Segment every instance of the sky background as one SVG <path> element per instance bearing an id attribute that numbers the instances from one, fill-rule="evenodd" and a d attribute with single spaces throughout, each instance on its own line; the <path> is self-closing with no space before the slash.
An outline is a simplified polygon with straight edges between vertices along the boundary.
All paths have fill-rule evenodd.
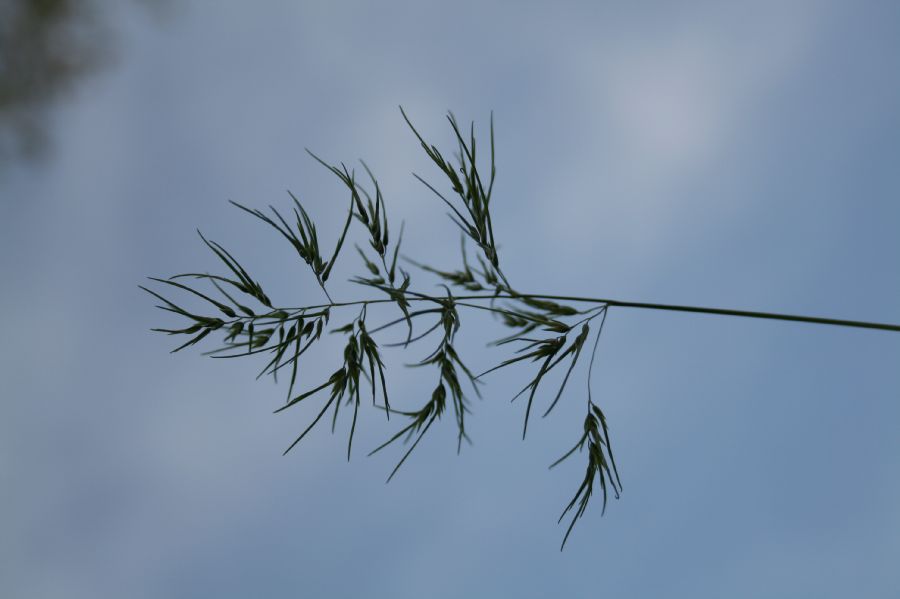
<path id="1" fill-rule="evenodd" d="M 253 378 L 261 364 L 253 360 L 212 361 L 195 351 L 169 355 L 173 340 L 147 330 L 175 323 L 136 287 L 147 277 L 216 267 L 194 231 L 198 227 L 236 253 L 279 304 L 319 303 L 322 294 L 287 245 L 226 202 L 288 207 L 287 188 L 301 196 L 330 247 L 341 225 L 347 197 L 334 179 L 303 152 L 306 146 L 333 162 L 364 158 L 381 179 L 393 228 L 406 221 L 405 251 L 439 267 L 458 266 L 458 236 L 439 203 L 409 173 L 440 180 L 401 119 L 401 103 L 429 140 L 451 149 L 446 110 L 485 130 L 491 110 L 495 113 L 498 173 L 493 212 L 502 264 L 514 287 L 525 290 L 900 323 L 900 2 L 492 2 L 453 3 L 405 2 L 84 2 L 48 40 L 72 68 L 27 88 L 42 72 L 15 43 L 0 45 L 0 83 L 35 94 L 0 104 L 0 325 L 0 594 L 4 597 L 547 597 L 894 597 L 900 589 L 900 335 L 881 332 L 681 314 L 610 310 L 594 369 L 594 391 L 609 420 L 625 493 L 602 514 L 595 500 L 561 554 L 558 515 L 582 480 L 584 455 L 549 473 L 546 467 L 578 439 L 582 427 L 586 371 L 579 367 L 559 408 L 520 437 L 524 405 L 508 403 L 532 368 L 496 373 L 468 423 L 474 444 L 456 455 L 452 417 L 441 421 L 389 486 L 383 483 L 401 452 L 363 456 L 395 429 L 372 410 L 362 411 L 353 461 L 345 461 L 346 430 L 317 430 L 285 458 L 280 454 L 316 412 L 313 405 L 272 416 L 286 390 Z M 399 406 L 421 406 L 434 382 L 401 366 L 431 349 L 424 346 L 388 357 L 392 395 Z M 507 356 L 483 343 L 502 332 L 487 320 L 465 313 L 459 342 L 473 368 L 485 369 Z M 304 389 L 337 368 L 340 352 L 323 345 L 300 368 Z M 345 279 L 362 271 L 358 258 L 347 251 L 332 277 Z M 335 280 L 335 298 L 358 298 L 360 289 Z M 415 287 L 437 292 L 433 279 L 416 274 Z M 5 2 L 7 18 L 24 3 Z"/>

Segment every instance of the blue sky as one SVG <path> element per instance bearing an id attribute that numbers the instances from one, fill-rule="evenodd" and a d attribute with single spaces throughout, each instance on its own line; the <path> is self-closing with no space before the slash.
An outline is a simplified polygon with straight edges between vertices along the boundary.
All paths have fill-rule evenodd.
<path id="1" fill-rule="evenodd" d="M 524 406 L 507 402 L 531 370 L 497 373 L 469 422 L 474 445 L 456 455 L 452 418 L 443 420 L 390 485 L 382 484 L 400 453 L 363 457 L 393 430 L 372 412 L 364 413 L 353 462 L 344 461 L 344 435 L 317 431 L 285 458 L 280 453 L 312 417 L 312 409 L 273 415 L 286 391 L 255 377 L 256 361 L 213 361 L 194 352 L 169 355 L 170 341 L 147 330 L 169 322 L 136 287 L 147 277 L 215 266 L 193 231 L 197 226 L 237 254 L 284 304 L 319 303 L 320 291 L 284 244 L 226 203 L 288 206 L 287 188 L 302 197 L 327 240 L 341 227 L 346 198 L 329 174 L 305 155 L 304 146 L 333 161 L 365 159 L 380 177 L 394 224 L 406 220 L 405 249 L 434 265 L 456 267 L 458 236 L 439 205 L 408 173 L 436 175 L 400 118 L 401 103 L 427 137 L 447 146 L 446 109 L 484 129 L 492 109 L 496 118 L 498 171 L 493 220 L 505 271 L 519 290 L 900 322 L 900 6 L 892 2 L 735 3 L 464 2 L 298 3 L 172 3 L 153 11 L 137 4 L 95 4 L 115 54 L 41 112 L 49 142 L 43 157 L 0 164 L 0 312 L 4 333 L 0 363 L 0 595 L 13 597 L 498 596 L 834 597 L 895 595 L 900 589 L 900 337 L 887 333 L 700 316 L 611 310 L 600 346 L 592 384 L 611 426 L 625 493 L 600 517 L 599 503 L 590 507 L 562 554 L 556 518 L 581 480 L 582 460 L 548 472 L 546 467 L 577 440 L 582 425 L 585 370 L 579 369 L 558 410 L 519 439 Z M 393 397 L 411 408 L 428 398 L 430 380 L 403 369 L 399 352 L 389 362 Z M 487 369 L 505 356 L 483 345 L 490 322 L 467 314 L 460 335 L 470 361 Z M 304 366 L 309 384 L 336 367 L 336 348 L 322 347 Z M 334 275 L 355 276 L 361 265 L 349 252 Z M 337 280 L 334 295 L 352 299 L 359 290 Z"/>

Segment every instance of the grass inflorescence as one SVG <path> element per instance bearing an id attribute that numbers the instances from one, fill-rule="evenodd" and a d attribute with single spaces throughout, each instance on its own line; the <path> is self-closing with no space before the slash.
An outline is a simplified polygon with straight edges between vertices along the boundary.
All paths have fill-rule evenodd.
<path id="1" fill-rule="evenodd" d="M 374 410 L 401 421 L 395 433 L 370 452 L 369 456 L 400 442 L 407 445 L 387 480 L 393 478 L 434 424 L 450 407 L 457 429 L 457 452 L 468 437 L 465 423 L 471 408 L 465 387 L 480 397 L 479 387 L 489 373 L 523 362 L 532 364 L 533 374 L 512 400 L 526 396 L 521 434 L 525 438 L 534 402 L 545 377 L 559 366 L 564 375 L 543 415 L 547 416 L 559 402 L 591 336 L 594 340 L 587 372 L 587 400 L 582 430 L 576 444 L 550 467 L 586 450 L 587 461 L 584 478 L 559 518 L 572 514 L 561 545 L 562 549 L 599 484 L 604 513 L 609 495 L 619 498 L 622 485 L 613 455 L 606 417 L 591 395 L 590 381 L 598 344 L 610 307 L 687 312 L 898 331 L 897 325 L 803 316 L 565 296 L 522 293 L 513 288 L 501 269 L 490 210 L 496 174 L 493 114 L 490 123 L 488 175 L 479 164 L 474 123 L 464 132 L 451 112 L 447 118 L 457 144 L 457 153 L 449 160 L 437 147 L 426 142 L 401 107 L 402 117 L 453 193 L 414 175 L 450 209 L 448 215 L 461 231 L 461 268 L 443 271 L 400 254 L 404 226 L 393 241 L 382 188 L 371 169 L 362 161 L 365 183 L 346 164 L 332 165 L 311 152 L 311 156 L 335 175 L 350 197 L 347 216 L 330 253 L 322 253 L 317 227 L 297 196 L 290 193 L 292 218 L 287 219 L 271 205 L 268 213 L 233 202 L 235 206 L 277 231 L 309 267 L 326 300 L 323 304 L 291 308 L 275 306 L 258 282 L 227 249 L 199 233 L 203 242 L 224 267 L 221 274 L 190 272 L 151 280 L 174 293 L 182 293 L 208 307 L 211 314 L 198 314 L 154 290 L 140 286 L 161 302 L 158 307 L 183 319 L 181 327 L 152 329 L 184 339 L 172 352 L 195 345 L 213 333 L 222 334 L 222 345 L 205 353 L 219 360 L 261 354 L 267 358 L 258 376 L 288 377 L 287 400 L 276 412 L 286 411 L 323 393 L 327 396 L 315 409 L 313 419 L 283 453 L 288 453 L 331 412 L 331 427 L 334 432 L 342 406 L 351 411 L 346 457 L 350 460 L 365 387 Z M 436 332 L 441 338 L 426 356 L 408 366 L 433 369 L 437 381 L 429 397 L 417 410 L 400 410 L 390 406 L 383 348 L 416 345 Z M 507 331 L 490 344 L 513 354 L 476 376 L 460 356 L 455 337 L 462 327 L 461 311 L 488 311 Z M 354 244 L 365 271 L 349 280 L 381 297 L 335 302 L 326 287 L 355 220 L 362 228 L 367 245 Z M 295 396 L 300 358 L 327 333 L 345 338 L 340 363 L 328 377 Z M 445 292 L 435 295 L 413 289 L 411 274 L 398 263 L 400 257 L 421 271 L 439 278 Z M 368 307 L 378 304 L 395 305 L 399 318 L 370 327 Z M 406 338 L 398 343 L 380 343 L 375 339 L 385 331 L 405 323 Z M 353 318 L 328 330 L 333 311 Z M 467 244 L 476 247 L 475 264 L 468 259 Z M 424 319 L 430 323 L 419 332 L 415 327 Z"/>

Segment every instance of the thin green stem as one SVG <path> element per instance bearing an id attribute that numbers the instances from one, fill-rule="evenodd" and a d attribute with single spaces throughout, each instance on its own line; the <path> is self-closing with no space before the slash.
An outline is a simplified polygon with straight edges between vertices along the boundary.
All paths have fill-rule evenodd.
<path id="1" fill-rule="evenodd" d="M 626 301 L 604 298 L 594 298 L 575 296 L 535 294 L 519 294 L 513 295 L 505 294 L 471 295 L 455 296 L 453 300 L 486 300 L 526 298 L 604 304 L 610 307 L 632 308 L 637 309 L 680 312 L 759 319 L 785 321 L 900 332 L 900 325 L 893 324 L 789 314 L 668 304 Z M 307 306 L 302 308 L 292 308 L 284 310 L 291 311 L 385 303 L 393 303 L 394 299 L 372 299 Z M 438 302 L 447 298 L 439 296 L 430 296 L 413 292 L 406 292 L 408 301 L 427 301 Z M 252 317 L 237 317 L 232 322 L 252 319 Z M 471 304 L 467 307 L 477 307 Z"/>
<path id="2" fill-rule="evenodd" d="M 317 279 L 318 283 L 324 294 L 327 298 L 329 302 L 334 303 L 323 282 L 320 278 L 317 277 Z"/>

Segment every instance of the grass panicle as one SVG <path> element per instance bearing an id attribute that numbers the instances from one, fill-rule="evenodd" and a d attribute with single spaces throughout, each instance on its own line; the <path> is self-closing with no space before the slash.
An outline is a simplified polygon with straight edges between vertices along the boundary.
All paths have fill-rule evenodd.
<path id="1" fill-rule="evenodd" d="M 465 131 L 450 112 L 447 117 L 456 147 L 452 158 L 424 139 L 401 107 L 402 117 L 451 190 L 447 193 L 414 174 L 449 210 L 448 215 L 461 231 L 461 267 L 441 270 L 404 255 L 404 260 L 423 273 L 437 277 L 445 292 L 433 295 L 413 288 L 411 274 L 398 264 L 405 225 L 401 224 L 395 241 L 391 238 L 383 188 L 370 167 L 363 161 L 364 183 L 343 163 L 333 166 L 309 151 L 310 156 L 336 176 L 349 196 L 349 207 L 331 254 L 323 253 L 316 225 L 296 195 L 290 193 L 292 218 L 288 219 L 272 205 L 267 212 L 232 201 L 233 205 L 278 232 L 308 266 L 327 303 L 297 307 L 276 307 L 261 285 L 227 249 L 198 232 L 204 245 L 216 256 L 220 274 L 198 271 L 149 280 L 159 288 L 139 287 L 159 301 L 157 307 L 181 320 L 180 325 L 151 329 L 180 339 L 173 353 L 198 344 L 214 333 L 222 334 L 223 344 L 204 353 L 220 360 L 263 355 L 259 377 L 287 378 L 287 400 L 274 412 L 297 411 L 327 390 L 326 399 L 312 411 L 313 417 L 284 453 L 296 447 L 331 411 L 331 431 L 336 431 L 342 406 L 351 412 L 346 450 L 349 461 L 357 428 L 368 402 L 361 399 L 370 393 L 374 410 L 401 421 L 398 429 L 368 454 L 375 454 L 399 442 L 406 445 L 387 480 L 391 481 L 437 420 L 450 410 L 455 417 L 457 453 L 469 438 L 465 423 L 473 408 L 463 386 L 479 397 L 483 377 L 498 370 L 529 363 L 535 369 L 513 400 L 527 394 L 522 436 L 527 433 L 531 409 L 548 374 L 564 363 L 559 387 L 549 396 L 544 418 L 559 404 L 591 334 L 595 336 L 587 373 L 587 410 L 578 440 L 551 468 L 577 453 L 586 452 L 587 462 L 582 481 L 558 520 L 571 516 L 560 547 L 564 548 L 577 522 L 582 518 L 598 485 L 604 514 L 609 496 L 620 497 L 622 485 L 613 455 L 606 417 L 592 396 L 591 379 L 599 341 L 610 308 L 656 310 L 820 324 L 899 332 L 899 325 L 805 316 L 517 292 L 501 270 L 490 210 L 496 175 L 494 126 L 491 114 L 488 167 L 483 166 L 473 124 Z M 440 336 L 429 355 L 407 366 L 432 369 L 437 382 L 419 408 L 403 410 L 390 405 L 384 350 L 410 346 Z M 462 325 L 461 311 L 488 311 L 507 331 L 488 345 L 507 353 L 497 364 L 476 376 L 460 355 L 457 337 Z M 343 337 L 343 353 L 329 376 L 295 395 L 301 383 L 300 362 L 309 349 L 324 339 L 333 311 L 350 318 L 349 310 L 358 309 L 354 317 L 328 332 Z M 364 270 L 348 280 L 378 297 L 335 301 L 325 287 L 345 243 L 354 243 Z M 369 308 L 376 306 L 396 308 L 395 319 L 369 327 Z M 406 331 L 403 341 L 386 342 L 383 336 L 404 323 Z M 467 245 L 474 245 L 476 264 L 469 261 Z M 180 296 L 177 303 L 162 292 Z"/>

